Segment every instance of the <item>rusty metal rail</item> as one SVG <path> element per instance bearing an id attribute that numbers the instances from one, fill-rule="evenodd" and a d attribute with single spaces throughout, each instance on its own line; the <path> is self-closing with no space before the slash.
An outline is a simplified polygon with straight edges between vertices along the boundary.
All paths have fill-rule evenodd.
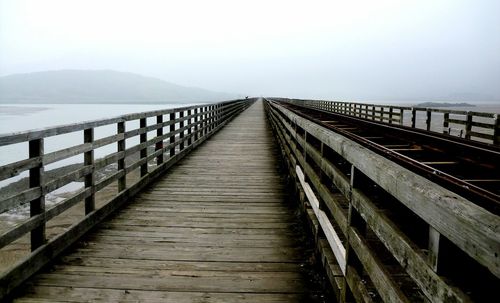
<path id="1" fill-rule="evenodd" d="M 364 145 L 348 134 L 353 133 L 368 140 L 386 140 L 394 153 L 400 153 L 411 159 L 404 151 L 423 146 L 431 152 L 438 152 L 442 146 L 433 147 L 432 140 L 426 145 L 421 141 L 409 143 L 397 133 L 393 138 L 370 123 L 370 131 L 366 133 L 358 120 L 340 121 L 331 113 L 291 106 L 285 102 L 267 102 L 268 115 L 281 147 L 291 180 L 311 224 L 322 260 L 340 302 L 356 301 L 361 302 L 450 302 L 486 301 L 496 296 L 500 273 L 499 259 L 500 249 L 500 218 L 493 205 L 488 207 L 449 189 L 395 161 L 386 154 L 377 152 L 370 144 Z M 467 159 L 466 151 L 447 150 L 440 155 L 454 159 L 430 159 L 426 166 L 448 165 L 462 156 L 461 163 L 470 160 L 468 167 L 479 167 L 497 175 L 496 162 L 488 162 L 499 158 L 497 149 L 479 151 L 484 145 L 473 144 L 477 154 L 490 155 L 474 159 Z M 399 139 L 405 142 L 388 142 Z"/>
<path id="2" fill-rule="evenodd" d="M 420 174 L 463 196 L 500 216 L 500 148 L 495 146 L 434 133 L 407 127 L 376 122 L 350 116 L 346 116 L 301 106 L 296 103 L 284 103 L 283 105 L 297 114 L 347 137 L 411 170 Z"/>
<path id="3" fill-rule="evenodd" d="M 455 137 L 466 138 L 464 139 L 490 143 L 496 145 L 500 144 L 500 115 L 493 113 L 431 108 L 387 105 L 332 101 L 318 100 L 310 100 L 279 98 L 274 99 L 287 102 L 292 102 L 306 106 L 340 114 L 393 124 L 403 125 L 414 128 L 446 134 Z"/>

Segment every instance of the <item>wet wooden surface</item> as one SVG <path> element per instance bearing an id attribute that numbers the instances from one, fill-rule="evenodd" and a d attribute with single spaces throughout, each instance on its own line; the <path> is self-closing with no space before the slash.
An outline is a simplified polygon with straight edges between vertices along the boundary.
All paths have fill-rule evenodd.
<path id="1" fill-rule="evenodd" d="M 309 266 L 311 251 L 306 248 L 299 220 L 295 216 L 293 203 L 288 202 L 278 167 L 278 152 L 264 114 L 263 103 L 258 101 L 175 167 L 171 171 L 114 216 L 102 223 L 72 250 L 57 260 L 53 266 L 36 275 L 22 289 L 23 293 L 14 301 L 21 302 L 92 302 L 98 301 L 147 302 L 322 302 L 323 296 Z"/>

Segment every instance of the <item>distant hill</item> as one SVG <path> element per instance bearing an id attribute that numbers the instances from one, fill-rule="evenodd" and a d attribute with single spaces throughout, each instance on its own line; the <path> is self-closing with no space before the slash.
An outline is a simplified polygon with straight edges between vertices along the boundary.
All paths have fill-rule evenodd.
<path id="1" fill-rule="evenodd" d="M 216 92 L 194 87 L 184 87 L 155 78 L 142 76 L 137 74 L 105 70 L 60 70 L 18 74 L 0 77 L 0 103 L 177 103 L 208 102 L 233 99 L 239 97 L 235 94 Z"/>
<path id="2" fill-rule="evenodd" d="M 476 105 L 465 103 L 457 103 L 439 102 L 423 102 L 425 103 L 420 103 L 414 106 L 419 107 L 476 107 Z"/>

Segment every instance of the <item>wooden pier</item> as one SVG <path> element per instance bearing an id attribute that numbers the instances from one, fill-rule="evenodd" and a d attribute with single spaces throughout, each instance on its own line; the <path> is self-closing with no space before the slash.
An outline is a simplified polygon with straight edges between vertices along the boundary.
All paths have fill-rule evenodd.
<path id="1" fill-rule="evenodd" d="M 308 250 L 291 202 L 287 198 L 279 171 L 277 148 L 268 125 L 265 120 L 262 102 L 258 102 L 241 114 L 199 148 L 194 151 L 167 174 L 145 190 L 115 215 L 99 225 L 67 254 L 47 269 L 36 275 L 27 284 L 21 297 L 16 298 L 15 302 L 41 302 L 76 301 L 182 302 L 309 302 L 322 297 L 319 285 L 311 283 L 308 263 L 312 252 Z"/>
<path id="2" fill-rule="evenodd" d="M 0 189 L 0 213 L 29 206 L 30 214 L 25 220 L 0 234 L 0 249 L 25 245 L 31 251 L 0 275 L 0 300 L 27 302 L 362 302 L 489 302 L 498 295 L 500 242 L 499 183 L 498 115 L 478 114 L 489 121 L 469 123 L 469 128 L 481 126 L 493 131 L 488 136 L 489 143 L 474 142 L 472 137 L 458 138 L 428 128 L 393 126 L 403 124 L 404 108 L 399 112 L 379 110 L 353 105 L 339 107 L 338 102 L 279 99 L 249 99 L 142 113 L 0 136 L 0 147 L 24 143 L 29 150 L 29 158 L 0 166 L 0 182 L 27 172 L 26 188 L 19 190 Z M 421 160 L 426 166 L 439 165 L 428 175 L 410 165 L 393 155 L 411 149 L 414 155 L 426 148 L 439 152 L 440 140 L 445 140 L 448 150 L 439 153 L 448 156 L 460 150 L 462 155 L 453 161 Z M 441 181 L 440 165 L 459 165 L 468 165 L 464 172 L 481 173 L 479 181 L 489 181 L 475 193 Z M 44 138 L 74 133 L 81 134 L 82 144 L 44 153 Z M 84 187 L 55 205 L 45 206 L 46 194 L 72 182 L 82 182 Z M 387 127 L 427 138 L 400 143 L 380 132 L 373 134 L 375 127 Z M 80 155 L 84 162 L 63 167 L 67 171 L 47 170 L 47 165 Z M 94 150 L 109 145 L 117 148 L 103 157 L 95 159 Z M 53 233 L 52 227 L 61 217 L 76 220 Z M 110 126 L 117 131 L 96 139 L 94 130 Z M 350 131 L 380 143 L 359 141 Z M 377 151 L 384 145 L 393 150 L 386 154 Z M 387 113 L 389 121 L 386 126 L 382 123 Z M 370 123 L 365 131 L 361 123 Z M 426 151 L 425 157 L 437 155 Z"/>

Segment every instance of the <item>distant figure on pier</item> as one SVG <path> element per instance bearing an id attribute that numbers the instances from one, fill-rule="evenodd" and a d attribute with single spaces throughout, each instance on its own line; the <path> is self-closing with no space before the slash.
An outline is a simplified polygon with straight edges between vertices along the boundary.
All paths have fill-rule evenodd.
<path id="1" fill-rule="evenodd" d="M 245 99 L 248 99 L 249 97 L 250 96 L 246 96 Z"/>

